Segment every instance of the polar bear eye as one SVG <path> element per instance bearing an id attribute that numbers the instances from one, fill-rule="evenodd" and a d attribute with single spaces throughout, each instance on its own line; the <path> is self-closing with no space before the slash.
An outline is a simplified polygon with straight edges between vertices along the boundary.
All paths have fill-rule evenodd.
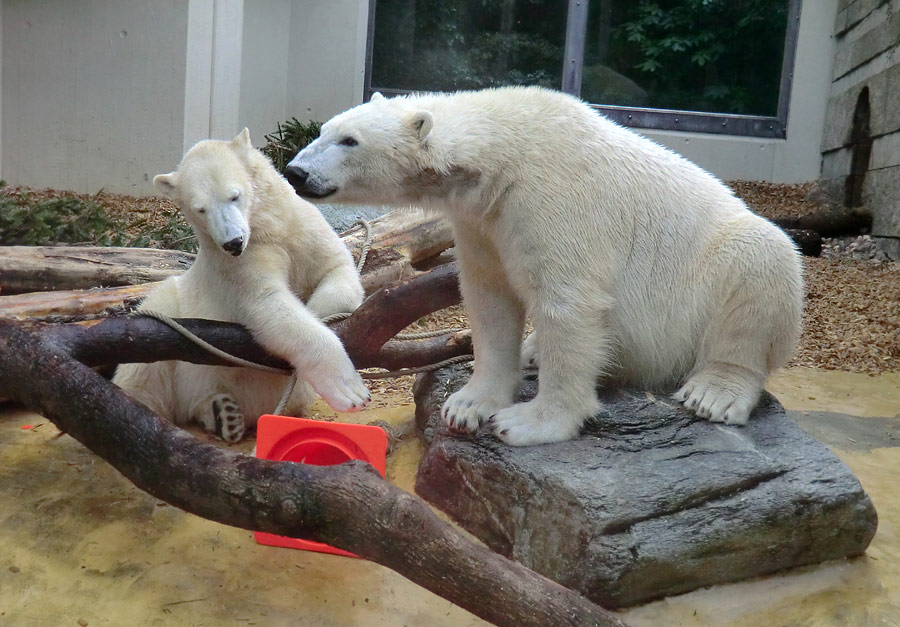
<path id="1" fill-rule="evenodd" d="M 341 145 L 350 147 L 358 145 L 358 141 L 354 138 L 350 136 L 344 138 L 338 143 Z"/>
<path id="2" fill-rule="evenodd" d="M 197 213 L 202 214 L 206 213 L 206 209 L 201 207 L 196 209 Z"/>
<path id="3" fill-rule="evenodd" d="M 236 192 L 231 196 L 230 201 L 231 202 L 236 202 L 240 197 L 240 193 L 238 192 Z"/>

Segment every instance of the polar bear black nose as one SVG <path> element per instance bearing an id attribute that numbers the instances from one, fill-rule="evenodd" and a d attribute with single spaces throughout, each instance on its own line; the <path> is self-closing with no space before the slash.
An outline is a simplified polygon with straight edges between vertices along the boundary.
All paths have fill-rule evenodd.
<path id="1" fill-rule="evenodd" d="M 224 250 L 234 256 L 237 256 L 241 254 L 243 249 L 243 237 L 237 237 L 227 242 L 222 246 Z"/>
<path id="2" fill-rule="evenodd" d="M 294 165 L 289 165 L 285 170 L 285 176 L 289 183 L 297 190 L 302 189 L 308 177 L 309 173 L 301 167 Z"/>

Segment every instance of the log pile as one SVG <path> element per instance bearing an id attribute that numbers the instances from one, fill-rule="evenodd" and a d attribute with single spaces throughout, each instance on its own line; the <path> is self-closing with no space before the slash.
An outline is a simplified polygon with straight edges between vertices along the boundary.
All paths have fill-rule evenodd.
<path id="1" fill-rule="evenodd" d="M 67 247 L 14 247 L 0 247 L 0 317 L 47 321 L 84 320 L 127 311 L 134 308 L 159 281 L 185 271 L 194 257 L 185 253 L 146 249 Z M 444 221 L 419 211 L 399 211 L 389 213 L 370 222 L 371 246 L 362 272 L 364 289 L 370 294 L 395 281 L 413 277 L 435 265 L 449 260 L 446 252 L 453 244 L 450 228 Z M 366 238 L 365 228 L 355 227 L 342 235 L 343 240 L 357 259 Z"/>

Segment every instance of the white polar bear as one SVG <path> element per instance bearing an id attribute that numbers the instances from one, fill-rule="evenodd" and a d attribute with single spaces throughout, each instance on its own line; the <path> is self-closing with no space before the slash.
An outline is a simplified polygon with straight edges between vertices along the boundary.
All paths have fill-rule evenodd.
<path id="1" fill-rule="evenodd" d="M 717 179 L 680 156 L 608 120 L 574 97 L 541 88 L 511 87 L 446 95 L 430 94 L 385 99 L 376 94 L 371 101 L 337 116 L 323 126 L 321 136 L 293 159 L 285 175 L 301 195 L 332 201 L 414 205 L 441 211 L 453 225 L 461 271 L 461 288 L 473 331 L 475 362 L 472 379 L 444 403 L 443 416 L 451 426 L 470 431 L 493 416 L 494 434 L 512 446 L 569 440 L 599 407 L 595 386 L 598 375 L 641 387 L 679 389 L 674 397 L 700 416 L 715 422 L 745 424 L 769 373 L 790 358 L 799 334 L 802 304 L 802 267 L 792 242 L 773 224 L 754 214 Z M 525 316 L 530 316 L 536 332 L 525 344 L 539 356 L 539 393 L 530 402 L 512 404 L 521 379 L 520 354 Z"/>
<path id="2" fill-rule="evenodd" d="M 315 396 L 306 381 L 338 412 L 361 410 L 370 396 L 337 336 L 319 320 L 334 313 L 354 311 L 362 301 L 363 289 L 350 253 L 316 208 L 298 197 L 263 154 L 253 148 L 247 128 L 232 141 L 202 141 L 188 151 L 175 172 L 154 177 L 156 189 L 175 200 L 196 234 L 200 250 L 192 267 L 183 275 L 168 279 L 150 293 L 140 307 L 175 317 L 205 318 L 244 324 L 262 347 L 292 363 L 300 379 L 288 404 L 287 413 L 301 413 Z M 194 419 L 210 432 L 230 442 L 241 440 L 245 427 L 253 425 L 260 415 L 275 410 L 290 378 L 238 367 L 216 367 L 172 361 L 147 364 L 125 364 L 119 367 L 113 381 L 156 412 L 182 425 Z"/>

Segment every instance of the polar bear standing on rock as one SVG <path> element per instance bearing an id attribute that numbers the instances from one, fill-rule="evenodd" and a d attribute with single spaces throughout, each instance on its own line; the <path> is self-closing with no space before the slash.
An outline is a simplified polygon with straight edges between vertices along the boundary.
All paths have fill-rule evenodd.
<path id="1" fill-rule="evenodd" d="M 231 141 L 202 141 L 189 150 L 176 171 L 153 178 L 157 190 L 175 200 L 197 236 L 200 250 L 192 267 L 183 275 L 168 279 L 150 293 L 140 307 L 175 317 L 204 318 L 244 324 L 262 347 L 292 363 L 300 379 L 287 406 L 287 413 L 301 413 L 314 397 L 310 384 L 337 412 L 361 410 L 370 395 L 337 336 L 320 321 L 323 316 L 355 310 L 363 300 L 363 289 L 350 253 L 315 207 L 299 198 L 266 158 L 252 147 L 247 129 Z M 246 426 L 252 426 L 261 414 L 274 411 L 290 379 L 286 376 L 236 367 L 218 367 L 173 361 L 144 364 L 120 365 L 113 381 L 159 414 L 180 425 L 196 419 L 206 430 L 232 443 L 241 439 Z"/>
<path id="2" fill-rule="evenodd" d="M 595 387 L 598 376 L 647 388 L 678 389 L 674 397 L 702 418 L 737 425 L 746 423 L 769 373 L 787 361 L 798 339 L 803 301 L 800 257 L 788 237 L 774 225 L 749 211 L 718 179 L 678 155 L 610 121 L 573 97 L 541 88 L 513 87 L 444 95 L 428 94 L 385 99 L 376 94 L 371 101 L 337 116 L 323 126 L 321 136 L 292 159 L 285 175 L 301 195 L 333 201 L 419 206 L 440 211 L 453 224 L 464 303 L 472 325 L 475 354 L 474 376 L 442 408 L 446 423 L 468 432 L 491 418 L 496 436 L 514 446 L 569 440 L 600 407 Z M 525 316 L 531 317 L 535 331 L 525 343 L 539 363 L 539 392 L 532 401 L 513 404 L 521 378 L 520 357 Z"/>

